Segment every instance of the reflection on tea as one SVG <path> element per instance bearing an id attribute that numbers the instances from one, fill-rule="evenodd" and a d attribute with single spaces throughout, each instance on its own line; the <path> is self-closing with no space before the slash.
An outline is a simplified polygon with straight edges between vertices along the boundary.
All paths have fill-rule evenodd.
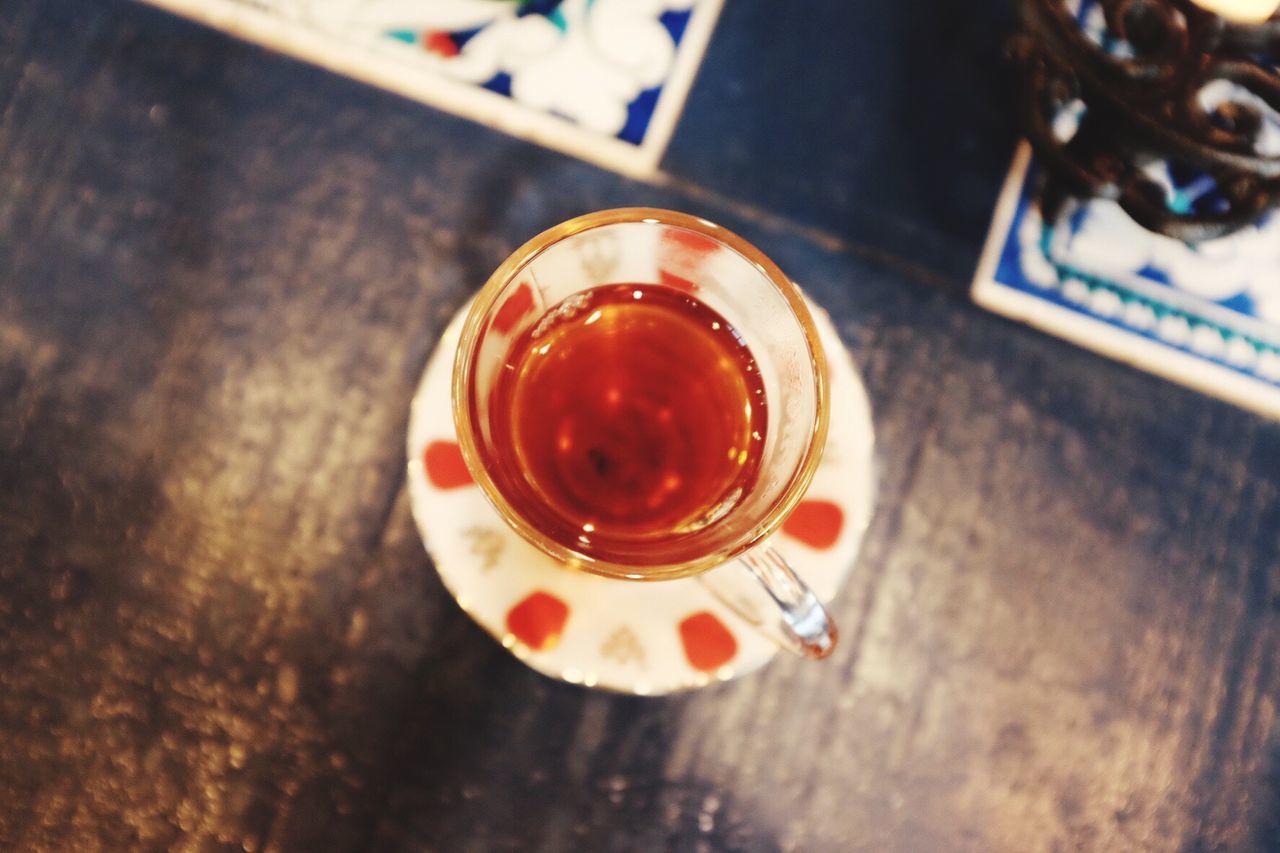
<path id="1" fill-rule="evenodd" d="M 722 316 L 681 289 L 651 284 L 609 284 L 578 293 L 555 306 L 514 341 L 496 381 L 491 403 L 496 484 L 537 528 L 564 545 L 593 557 L 639 565 L 658 562 L 645 552 L 660 542 L 664 547 L 724 515 L 752 488 L 759 472 L 767 421 L 764 385 L 759 370 L 742 337 Z"/>

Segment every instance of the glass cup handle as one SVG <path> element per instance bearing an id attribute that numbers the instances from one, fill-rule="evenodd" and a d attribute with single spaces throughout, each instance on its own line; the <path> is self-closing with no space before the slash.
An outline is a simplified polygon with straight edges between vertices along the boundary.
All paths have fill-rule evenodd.
<path id="1" fill-rule="evenodd" d="M 826 658 L 834 650 L 838 635 L 836 627 L 820 600 L 773 547 L 754 548 L 733 564 L 727 564 L 699 576 L 699 580 L 728 607 L 782 647 L 802 656 L 814 659 Z M 764 615 L 757 603 L 771 600 L 774 606 L 764 605 L 774 614 Z"/>

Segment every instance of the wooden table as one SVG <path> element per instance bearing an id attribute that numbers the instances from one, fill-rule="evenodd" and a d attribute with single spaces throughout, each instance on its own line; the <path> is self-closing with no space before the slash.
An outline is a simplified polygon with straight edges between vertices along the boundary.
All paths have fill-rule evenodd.
<path id="1" fill-rule="evenodd" d="M 978 311 L 962 295 L 1013 138 L 999 47 L 1006 10 L 946 3 L 844 4 L 813 12 L 730 2 L 658 183 L 639 184 L 120 0 L 4 0 L 0 15 L 0 848 L 63 850 L 1157 850 L 1280 849 L 1280 427 Z M 623 698 L 551 682 L 521 666 L 459 611 L 437 580 L 407 511 L 402 450 L 410 392 L 445 322 L 515 244 L 580 211 L 628 204 L 680 207 L 726 223 L 765 249 L 831 312 L 873 395 L 881 472 L 879 506 L 854 578 L 833 606 L 846 642 L 825 665 L 785 659 L 739 682 L 665 700 Z"/>

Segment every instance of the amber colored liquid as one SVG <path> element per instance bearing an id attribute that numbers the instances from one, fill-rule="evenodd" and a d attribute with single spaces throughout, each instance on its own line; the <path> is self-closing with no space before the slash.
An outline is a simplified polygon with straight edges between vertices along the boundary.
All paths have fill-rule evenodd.
<path id="1" fill-rule="evenodd" d="M 552 308 L 513 343 L 491 397 L 494 479 L 517 511 L 552 540 L 594 557 L 636 566 L 669 561 L 681 540 L 725 515 L 752 488 L 759 471 L 767 421 L 764 385 L 753 356 L 739 335 L 721 315 L 679 289 L 651 284 L 610 284 L 579 293 Z"/>

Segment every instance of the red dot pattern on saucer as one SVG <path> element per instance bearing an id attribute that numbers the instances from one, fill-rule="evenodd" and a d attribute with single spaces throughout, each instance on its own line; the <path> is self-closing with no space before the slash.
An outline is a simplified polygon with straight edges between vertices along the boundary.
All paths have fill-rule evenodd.
<path id="1" fill-rule="evenodd" d="M 678 628 L 685 655 L 690 664 L 693 668 L 703 672 L 711 672 L 730 662 L 737 652 L 738 644 L 732 632 L 713 614 L 708 611 L 701 611 L 690 616 L 681 621 Z"/>
<path id="2" fill-rule="evenodd" d="M 453 441 L 432 441 L 426 448 L 423 455 L 426 472 L 429 482 L 438 489 L 449 490 L 472 484 L 473 480 L 462 456 L 459 445 Z"/>
<path id="3" fill-rule="evenodd" d="M 783 533 L 813 548 L 821 550 L 831 548 L 838 539 L 844 523 L 844 513 L 840 506 L 828 500 L 803 500 L 784 523 Z"/>
<path id="4" fill-rule="evenodd" d="M 534 305 L 533 292 L 528 283 L 521 283 L 515 291 L 506 300 L 493 317 L 490 326 L 500 333 L 507 334 L 514 329 L 519 321 L 533 309 Z"/>
<path id="5" fill-rule="evenodd" d="M 570 613 L 569 605 L 551 593 L 539 590 L 530 593 L 509 610 L 506 620 L 507 630 L 529 648 L 540 651 L 550 650 L 558 643 Z M 682 620 L 677 627 L 686 658 L 695 670 L 711 672 L 728 663 L 737 653 L 738 643 L 732 631 L 712 613 L 703 610 Z M 813 499 L 802 501 L 783 526 L 783 533 L 815 549 L 827 549 L 836 544 L 843 525 L 844 514 L 839 505 L 827 500 Z M 429 443 L 423 456 L 428 480 L 436 489 L 449 490 L 474 483 L 455 441 L 437 440 Z"/>
<path id="6" fill-rule="evenodd" d="M 552 594 L 544 591 L 535 591 L 524 598 L 507 612 L 506 629 L 525 645 L 535 650 L 544 651 L 553 648 L 559 641 L 570 613 L 569 607 L 563 600 Z"/>

